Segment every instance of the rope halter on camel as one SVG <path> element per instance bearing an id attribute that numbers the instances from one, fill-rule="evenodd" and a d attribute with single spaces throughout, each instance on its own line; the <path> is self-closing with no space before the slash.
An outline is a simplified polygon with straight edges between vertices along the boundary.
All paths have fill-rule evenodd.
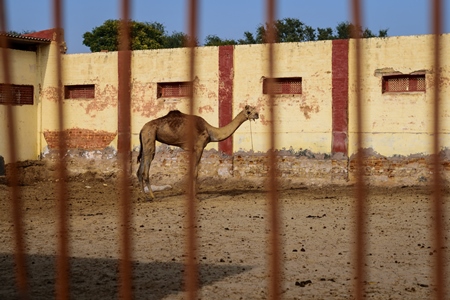
<path id="1" fill-rule="evenodd" d="M 250 130 L 251 142 L 252 151 L 254 154 L 253 143 L 252 132 L 252 128 L 251 121 L 253 120 L 249 119 L 250 126 Z"/>

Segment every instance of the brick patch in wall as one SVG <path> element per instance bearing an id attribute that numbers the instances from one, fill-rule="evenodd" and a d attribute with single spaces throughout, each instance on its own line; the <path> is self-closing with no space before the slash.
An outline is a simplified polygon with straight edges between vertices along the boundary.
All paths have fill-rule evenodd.
<path id="1" fill-rule="evenodd" d="M 400 185 L 413 185 L 422 184 L 431 181 L 430 172 L 430 160 L 424 157 L 416 158 L 389 159 L 385 157 L 372 157 L 364 158 L 363 168 L 363 172 L 366 183 L 371 184 L 377 184 L 397 186 Z M 349 173 L 351 181 L 356 181 L 356 158 L 349 161 Z"/>
<path id="2" fill-rule="evenodd" d="M 229 45 L 219 47 L 219 63 L 218 67 L 219 71 L 219 85 L 218 89 L 219 103 L 219 127 L 223 127 L 231 122 L 233 118 L 233 107 L 232 109 L 233 96 L 234 58 L 234 46 Z M 219 142 L 219 150 L 229 155 L 231 155 L 233 151 L 233 138 L 232 136 L 223 141 Z"/>
<path id="3" fill-rule="evenodd" d="M 63 135 L 65 139 L 65 144 L 67 149 L 75 149 L 96 150 L 100 150 L 106 148 L 113 140 L 117 134 L 116 132 L 112 132 L 92 130 L 86 129 L 77 128 L 67 129 L 68 130 L 63 131 Z M 44 131 L 44 137 L 48 145 L 49 149 L 59 149 L 59 131 Z"/>
<path id="4" fill-rule="evenodd" d="M 348 93 L 348 79 L 349 75 L 348 62 L 349 40 L 333 40 L 332 45 L 332 146 L 332 153 L 342 153 L 348 156 Z"/>

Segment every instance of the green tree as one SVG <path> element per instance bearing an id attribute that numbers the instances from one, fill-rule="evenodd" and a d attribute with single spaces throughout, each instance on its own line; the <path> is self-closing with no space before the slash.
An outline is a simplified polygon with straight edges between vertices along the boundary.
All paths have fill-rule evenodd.
<path id="1" fill-rule="evenodd" d="M 355 31 L 357 35 L 361 38 L 382 37 L 387 37 L 388 35 L 388 29 L 379 30 L 379 31 L 378 35 L 374 34 L 370 29 L 366 28 L 363 29 L 361 26 L 357 27 L 357 26 L 349 22 L 341 22 L 336 26 L 336 30 L 337 34 L 336 34 L 335 38 L 340 39 L 348 39 L 352 37 Z"/>
<path id="2" fill-rule="evenodd" d="M 245 32 L 244 33 L 244 39 L 239 39 L 238 42 L 240 44 L 256 44 L 256 41 L 252 33 L 247 31 Z"/>
<path id="3" fill-rule="evenodd" d="M 164 39 L 164 48 L 177 48 L 184 47 L 187 45 L 188 37 L 187 35 L 181 32 L 174 32 L 170 35 L 166 35 Z"/>
<path id="4" fill-rule="evenodd" d="M 163 48 L 168 42 L 167 35 L 166 37 L 164 26 L 160 23 L 139 22 L 130 20 L 129 22 L 130 30 L 130 44 L 132 50 L 142 50 Z M 104 50 L 112 51 L 116 51 L 118 50 L 121 20 L 110 20 L 105 21 L 101 26 L 96 27 L 90 32 L 83 33 L 83 44 L 89 47 L 92 52 L 96 52 Z"/>
<path id="5" fill-rule="evenodd" d="M 354 31 L 354 25 L 349 22 L 341 22 L 336 26 L 336 30 L 337 34 L 336 34 L 335 38 L 340 39 L 347 39 L 351 38 L 352 34 L 353 29 Z"/>
<path id="6" fill-rule="evenodd" d="M 327 28 L 317 28 L 317 40 L 330 40 L 335 39 L 335 37 L 333 33 L 333 29 L 329 27 Z"/>
<path id="7" fill-rule="evenodd" d="M 118 51 L 119 24 L 119 20 L 107 20 L 100 26 L 96 27 L 90 32 L 85 32 L 83 35 L 83 44 L 90 48 L 91 52 L 97 52 L 103 50 L 114 51 Z"/>
<path id="8" fill-rule="evenodd" d="M 274 22 L 275 42 L 279 43 L 288 42 L 293 42 L 314 41 L 316 38 L 315 30 L 310 26 L 306 25 L 298 19 L 290 18 L 286 18 L 281 20 L 277 20 Z M 261 25 L 257 28 L 256 33 L 256 37 L 253 39 L 258 43 L 262 43 L 266 42 L 269 25 L 267 22 L 265 25 Z"/>
<path id="9" fill-rule="evenodd" d="M 277 20 L 275 23 L 276 34 L 277 38 L 277 42 L 295 42 L 310 41 L 314 41 L 316 38 L 315 34 L 315 30 L 311 27 L 306 25 L 298 19 L 290 18 L 286 18 L 282 20 Z"/>
<path id="10" fill-rule="evenodd" d="M 361 38 L 377 37 L 387 37 L 388 29 L 379 30 L 378 35 L 374 34 L 369 28 L 356 28 L 351 22 L 342 22 L 337 25 L 335 31 L 331 28 L 319 28 L 315 29 L 294 18 L 287 18 L 274 21 L 275 41 L 279 43 L 288 42 L 296 42 L 337 39 L 350 39 L 355 29 Z M 174 32 L 170 35 L 166 33 L 165 29 L 163 24 L 156 22 L 151 23 L 147 22 L 140 22 L 129 20 L 130 32 L 130 46 L 132 50 L 139 50 L 184 47 L 191 44 L 192 38 L 181 32 Z M 90 32 L 83 33 L 83 44 L 89 47 L 92 52 L 96 52 L 104 50 L 113 51 L 117 51 L 119 42 L 121 20 L 107 20 L 100 26 L 96 27 Z M 268 24 L 257 26 L 255 34 L 245 30 L 243 39 L 223 39 L 215 35 L 208 35 L 205 39 L 204 46 L 213 46 L 245 44 L 258 44 L 263 43 L 267 40 Z M 198 46 L 199 42 L 196 38 L 193 45 Z"/>
<path id="11" fill-rule="evenodd" d="M 229 39 L 222 39 L 220 38 L 216 35 L 210 35 L 206 36 L 204 45 L 207 46 L 216 46 L 231 45 L 235 45 L 239 43 L 235 40 Z"/>
<path id="12" fill-rule="evenodd" d="M 277 20 L 274 23 L 274 28 L 276 42 L 280 43 L 285 42 L 291 42 L 312 41 L 316 39 L 315 30 L 311 27 L 306 25 L 298 19 L 288 18 Z M 269 24 L 267 24 L 258 26 L 255 35 L 248 31 L 244 32 L 244 38 L 239 40 L 227 39 L 222 39 L 215 35 L 208 35 L 205 40 L 205 46 L 212 46 L 244 44 L 257 44 L 264 43 L 267 39 L 267 35 Z"/>
<path id="13" fill-rule="evenodd" d="M 276 35 L 276 42 L 280 43 L 287 42 L 297 42 L 321 40 L 344 39 L 349 39 L 352 35 L 352 31 L 356 29 L 360 37 L 364 38 L 377 37 L 388 37 L 388 29 L 379 30 L 378 35 L 374 34 L 369 28 L 362 29 L 361 27 L 357 29 L 355 25 L 349 22 L 342 22 L 337 25 L 335 31 L 331 27 L 325 28 L 317 28 L 315 29 L 294 18 L 285 18 L 285 19 L 274 21 L 274 28 Z M 240 44 L 256 44 L 265 42 L 268 28 L 269 25 L 267 24 L 258 26 L 255 34 L 248 32 L 244 32 L 245 38 L 237 41 Z"/>
<path id="14" fill-rule="evenodd" d="M 381 29 L 380 31 L 379 29 L 378 36 L 379 37 L 388 37 L 388 29 Z"/>
<path id="15" fill-rule="evenodd" d="M 162 24 L 156 22 L 152 23 L 131 21 L 131 30 L 130 28 L 131 36 L 131 50 L 141 50 L 156 49 L 163 48 L 165 40 L 164 39 L 165 32 L 164 27 Z"/>

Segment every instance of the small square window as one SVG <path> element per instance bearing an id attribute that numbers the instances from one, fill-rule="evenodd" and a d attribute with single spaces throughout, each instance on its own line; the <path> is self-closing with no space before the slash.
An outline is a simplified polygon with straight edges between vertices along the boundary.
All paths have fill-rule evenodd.
<path id="1" fill-rule="evenodd" d="M 95 97 L 95 85 L 91 84 L 92 85 L 68 85 L 64 86 L 64 98 L 67 99 L 94 99 Z"/>
<path id="2" fill-rule="evenodd" d="M 158 83 L 157 86 L 157 98 L 168 98 L 185 97 L 189 97 L 191 94 L 192 88 L 192 84 L 189 82 L 167 82 L 165 83 Z"/>
<path id="3" fill-rule="evenodd" d="M 425 74 L 419 74 L 417 75 L 395 75 L 383 76 L 382 81 L 382 93 L 393 92 L 422 92 L 426 90 L 425 79 Z"/>
<path id="4" fill-rule="evenodd" d="M 276 95 L 289 94 L 302 94 L 302 78 L 300 77 L 291 77 L 287 78 L 274 78 L 273 81 L 273 89 L 272 93 Z M 269 80 L 270 79 L 266 78 L 263 81 L 263 94 L 269 94 Z"/>
<path id="5" fill-rule="evenodd" d="M 34 85 L 24 85 L 4 84 L 0 84 L 0 104 L 5 104 L 10 103 L 13 105 L 34 105 Z M 12 97 L 9 100 L 8 97 Z"/>

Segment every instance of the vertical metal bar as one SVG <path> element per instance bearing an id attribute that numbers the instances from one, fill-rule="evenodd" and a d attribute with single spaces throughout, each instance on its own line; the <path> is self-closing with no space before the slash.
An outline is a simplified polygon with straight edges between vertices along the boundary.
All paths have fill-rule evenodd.
<path id="1" fill-rule="evenodd" d="M 270 225 L 270 229 L 268 241 L 269 255 L 268 259 L 270 280 L 269 287 L 269 298 L 274 299 L 280 299 L 281 293 L 281 276 L 280 272 L 281 268 L 280 248 L 281 248 L 279 229 L 280 225 L 277 188 L 278 184 L 277 179 L 277 158 L 275 150 L 275 134 L 276 130 L 275 117 L 275 109 L 273 93 L 274 79 L 274 44 L 276 40 L 275 23 L 275 0 L 267 0 L 266 5 L 267 17 L 266 22 L 268 27 L 267 34 L 268 56 L 268 76 L 269 80 L 268 87 L 268 99 L 270 127 L 269 140 L 270 148 L 268 152 L 269 174 L 268 201 L 268 212 Z"/>
<path id="2" fill-rule="evenodd" d="M 17 157 L 16 154 L 16 124 L 15 115 L 13 109 L 13 98 L 11 86 L 8 86 L 11 82 L 11 74 L 7 36 L 0 34 L 0 45 L 4 82 L 7 87 L 6 92 L 6 113 L 8 128 L 8 135 L 9 155 L 12 167 L 9 170 L 8 179 L 11 185 L 10 192 L 10 201 L 11 201 L 14 230 L 13 234 L 15 246 L 14 255 L 16 268 L 15 269 L 19 298 L 22 299 L 29 299 L 29 293 L 27 276 L 25 247 L 24 236 L 22 206 L 22 201 L 18 185 L 18 176 L 16 166 Z M 6 9 L 4 1 L 0 0 L 0 33 L 6 33 L 7 22 L 6 21 Z"/>
<path id="3" fill-rule="evenodd" d="M 196 259 L 197 238 L 195 229 L 197 220 L 196 213 L 196 191 L 197 159 L 194 147 L 194 135 L 189 135 L 189 159 L 188 176 L 186 205 L 187 213 L 187 231 L 186 244 L 187 250 L 185 281 L 185 287 L 187 294 L 187 299 L 193 300 L 197 299 L 198 289 L 198 269 Z M 194 92 L 195 60 L 195 51 L 197 36 L 198 0 L 189 0 L 188 17 L 188 44 L 190 56 L 188 61 L 189 79 L 191 84 L 189 114 L 193 116 L 195 103 Z M 188 124 L 189 132 L 194 132 L 194 120 L 190 117 Z"/>
<path id="4" fill-rule="evenodd" d="M 121 258 L 119 267 L 120 277 L 120 299 L 132 299 L 132 272 L 131 259 L 132 253 L 131 244 L 132 244 L 130 231 L 131 221 L 130 182 L 129 174 L 130 162 L 131 138 L 131 112 L 130 108 L 131 96 L 131 65 L 130 20 L 130 0 L 121 0 L 121 17 L 120 34 L 118 58 L 118 155 L 120 166 L 120 217 L 121 229 L 120 236 L 121 240 L 120 247 Z"/>
<path id="5" fill-rule="evenodd" d="M 67 206 L 68 198 L 68 192 L 66 180 L 67 176 L 65 158 L 66 152 L 66 139 L 64 131 L 64 115 L 62 97 L 63 88 L 62 87 L 62 70 L 61 53 L 57 46 L 55 52 L 56 67 L 58 110 L 58 137 L 59 157 L 57 165 L 57 173 L 58 177 L 57 192 L 58 238 L 58 247 L 57 252 L 56 297 L 58 299 L 69 299 L 69 256 L 68 233 Z M 53 7 L 54 26 L 56 31 L 56 42 L 58 46 L 62 43 L 62 34 L 63 30 L 62 21 L 62 0 L 53 0 Z"/>
<path id="6" fill-rule="evenodd" d="M 445 272 L 445 264 L 444 249 L 445 241 L 443 231 L 444 207 L 442 201 L 442 196 L 441 192 L 442 184 L 442 180 L 440 172 L 440 145 L 439 141 L 440 135 L 440 127 L 441 95 L 440 88 L 442 72 L 441 67 L 441 53 L 440 49 L 441 45 L 442 22 L 442 12 L 443 6 L 441 0 L 434 0 L 432 4 L 432 24 L 434 55 L 434 88 L 433 111 L 434 124 L 433 125 L 433 190 L 434 228 L 434 245 L 436 252 L 434 256 L 435 260 L 434 273 L 434 278 L 436 286 L 435 293 L 437 299 L 446 299 Z"/>
<path id="7" fill-rule="evenodd" d="M 354 293 L 355 299 L 363 299 L 364 294 L 365 268 L 365 259 L 366 247 L 365 234 L 366 228 L 365 224 L 366 210 L 366 189 L 364 181 L 363 154 L 363 121 L 362 98 L 361 86 L 362 82 L 361 78 L 362 74 L 361 51 L 361 39 L 359 30 L 362 26 L 361 15 L 362 15 L 361 0 L 352 0 L 352 13 L 354 28 L 353 27 L 352 37 L 355 41 L 355 57 L 356 61 L 355 65 L 356 95 L 356 117 L 357 139 L 356 171 L 357 175 L 356 190 L 356 201 L 355 210 L 356 218 L 355 239 L 356 237 L 355 260 L 356 280 Z"/>

